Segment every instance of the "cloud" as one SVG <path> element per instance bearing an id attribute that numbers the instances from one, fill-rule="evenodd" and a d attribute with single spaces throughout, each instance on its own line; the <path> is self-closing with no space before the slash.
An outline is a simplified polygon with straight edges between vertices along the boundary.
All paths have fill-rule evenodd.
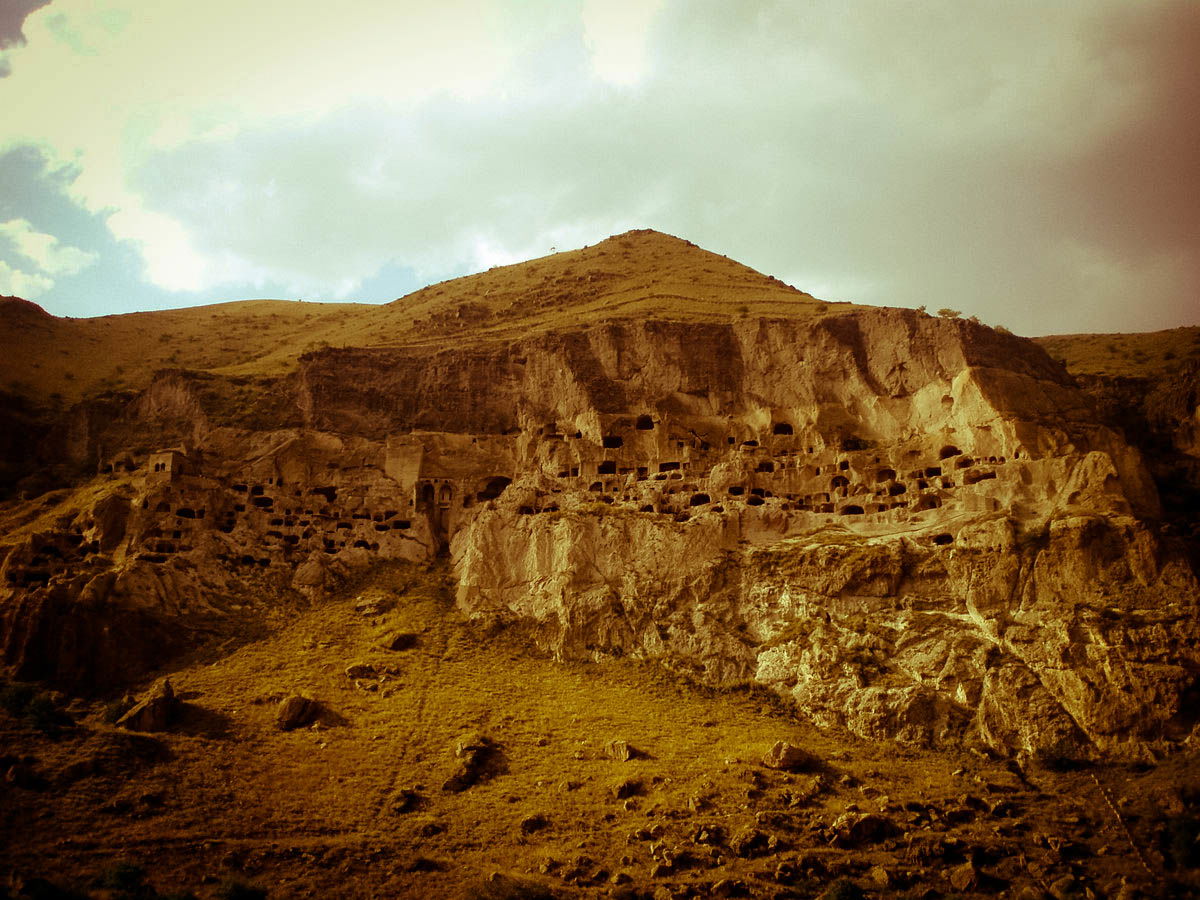
<path id="1" fill-rule="evenodd" d="M 0 259 L 0 295 L 20 297 L 24 299 L 34 299 L 41 296 L 53 286 L 53 280 L 35 273 L 31 274 L 11 266 L 4 261 Z"/>
<path id="2" fill-rule="evenodd" d="M 14 219 L 0 224 L 0 238 L 8 241 L 17 253 L 36 266 L 42 274 L 53 277 L 77 274 L 97 261 L 99 255 L 70 246 L 61 244 L 55 236 L 36 231 L 28 220 Z"/>
<path id="3" fill-rule="evenodd" d="M 32 12 L 48 4 L 51 0 L 6 0 L 0 7 L 0 50 L 16 44 L 23 44 L 25 39 L 22 30 L 22 26 L 27 16 Z"/>
<path id="4" fill-rule="evenodd" d="M 10 146 L 32 142 L 79 172 L 67 189 L 78 204 L 105 219 L 116 242 L 139 250 L 142 277 L 164 291 L 276 291 L 312 297 L 356 297 L 366 283 L 386 296 L 385 273 L 432 279 L 590 242 L 631 227 L 651 226 L 678 234 L 832 299 L 958 308 L 1025 333 L 1165 327 L 1196 320 L 1194 301 L 1200 282 L 1200 119 L 1200 5 L 1175 0 L 982 3 L 812 2 L 661 0 L 657 4 L 467 1 L 414 13 L 410 4 L 350 2 L 333 29 L 316 4 L 163 1 L 152 8 L 119 0 L 59 0 L 27 19 L 28 46 L 13 51 L 16 74 L 0 83 Z"/>

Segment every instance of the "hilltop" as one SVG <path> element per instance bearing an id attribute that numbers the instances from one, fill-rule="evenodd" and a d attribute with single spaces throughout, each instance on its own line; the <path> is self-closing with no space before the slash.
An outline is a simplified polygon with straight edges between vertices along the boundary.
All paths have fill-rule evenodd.
<path id="1" fill-rule="evenodd" d="M 813 316 L 830 307 L 772 278 L 686 241 L 643 229 L 615 236 L 598 244 L 431 285 L 385 305 L 274 300 L 248 300 L 189 308 L 80 319 L 56 318 L 29 301 L 0 297 L 0 324 L 7 348 L 0 361 L 0 389 L 44 403 L 56 400 L 65 404 L 104 390 L 142 389 L 160 369 L 179 369 L 248 377 L 275 376 L 290 369 L 300 355 L 322 347 L 438 346 L 443 342 L 499 342 L 589 321 L 656 318 L 701 322 L 726 321 L 745 315 Z"/>

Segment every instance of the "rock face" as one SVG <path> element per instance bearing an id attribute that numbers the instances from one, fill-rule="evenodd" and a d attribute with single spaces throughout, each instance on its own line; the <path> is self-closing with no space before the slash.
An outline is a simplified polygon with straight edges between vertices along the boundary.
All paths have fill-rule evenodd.
<path id="1" fill-rule="evenodd" d="M 171 371 L 115 411 L 95 416 L 86 445 L 107 447 L 105 473 L 67 498 L 31 506 L 7 540 L 0 569 L 0 651 L 9 670 L 77 689 L 128 682 L 236 616 L 262 621 L 319 598 L 351 574 L 378 563 L 453 557 L 460 609 L 481 622 L 523 628 L 537 645 L 562 657 L 645 656 L 719 686 L 753 681 L 777 691 L 819 722 L 840 723 L 864 736 L 932 744 L 974 743 L 1003 752 L 1136 755 L 1189 737 L 1200 666 L 1196 577 L 1184 553 L 1158 533 L 1161 499 L 1141 455 L 1039 346 L 972 322 L 936 319 L 911 310 L 826 308 L 797 293 L 795 315 L 716 317 L 677 310 L 635 318 L 563 315 L 561 324 L 494 341 L 464 318 L 462 340 L 415 339 L 386 348 L 327 349 L 303 355 L 290 376 L 259 384 Z M 1195 417 L 1195 395 L 1164 399 L 1180 423 Z"/>

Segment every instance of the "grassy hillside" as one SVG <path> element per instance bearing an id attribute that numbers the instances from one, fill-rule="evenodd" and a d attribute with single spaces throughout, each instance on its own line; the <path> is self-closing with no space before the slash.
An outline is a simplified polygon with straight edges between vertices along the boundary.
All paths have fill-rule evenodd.
<path id="1" fill-rule="evenodd" d="M 748 314 L 804 316 L 819 314 L 829 306 L 777 280 L 680 239 L 648 230 L 616 236 L 599 244 L 432 285 L 385 305 L 259 300 L 86 319 L 56 318 L 30 303 L 10 298 L 0 300 L 0 388 L 42 402 L 70 402 L 101 390 L 142 387 L 156 369 L 172 367 L 241 375 L 269 375 L 287 371 L 301 354 L 322 345 L 367 347 L 501 341 L 587 322 L 630 317 L 715 321 Z"/>
<path id="2" fill-rule="evenodd" d="M 1188 360 L 1200 358 L 1200 325 L 1153 332 L 1125 334 L 1089 334 L 1057 335 L 1034 338 L 1052 356 L 1063 361 L 1072 373 L 1120 376 L 1159 376 L 1175 372 Z"/>

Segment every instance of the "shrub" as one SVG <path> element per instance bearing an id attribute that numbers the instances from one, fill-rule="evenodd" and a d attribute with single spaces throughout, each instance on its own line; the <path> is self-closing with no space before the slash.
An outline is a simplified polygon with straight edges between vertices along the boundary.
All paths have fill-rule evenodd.
<path id="1" fill-rule="evenodd" d="M 945 318 L 957 318 L 961 313 L 961 311 L 949 308 L 942 308 L 937 311 L 937 316 Z"/>

